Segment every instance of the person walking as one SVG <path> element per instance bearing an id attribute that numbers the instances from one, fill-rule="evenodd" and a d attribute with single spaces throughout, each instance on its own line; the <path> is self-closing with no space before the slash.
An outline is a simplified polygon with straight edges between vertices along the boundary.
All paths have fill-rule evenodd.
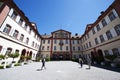
<path id="1" fill-rule="evenodd" d="M 45 64 L 45 60 L 46 62 L 45 58 L 42 58 L 41 63 L 42 61 L 42 64 L 41 71 L 43 68 L 46 69 Z"/>
<path id="2" fill-rule="evenodd" d="M 92 68 L 91 67 L 91 59 L 89 55 L 87 55 L 87 59 L 88 69 Z"/>
<path id="3" fill-rule="evenodd" d="M 79 58 L 79 63 L 82 69 L 83 65 L 83 61 L 82 58 Z"/>

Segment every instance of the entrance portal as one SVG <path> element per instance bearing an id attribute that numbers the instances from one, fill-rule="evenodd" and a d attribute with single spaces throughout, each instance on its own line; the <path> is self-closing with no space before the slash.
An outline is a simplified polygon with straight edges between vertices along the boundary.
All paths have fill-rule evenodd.
<path id="1" fill-rule="evenodd" d="M 70 60 L 70 54 L 68 53 L 62 53 L 58 52 L 60 53 L 53 53 L 52 57 L 53 55 L 52 59 L 55 60 Z"/>

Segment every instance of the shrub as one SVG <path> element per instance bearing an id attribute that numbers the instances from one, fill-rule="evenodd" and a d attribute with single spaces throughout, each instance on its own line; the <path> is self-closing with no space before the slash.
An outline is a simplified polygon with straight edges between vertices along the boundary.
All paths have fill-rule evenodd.
<path id="1" fill-rule="evenodd" d="M 76 58 L 72 58 L 72 61 L 77 62 L 78 62 L 78 59 Z"/>
<path id="2" fill-rule="evenodd" d="M 112 61 L 118 56 L 114 55 L 108 55 L 104 57 L 108 59 L 111 61 Z"/>
<path id="3" fill-rule="evenodd" d="M 0 57 L 0 59 L 4 59 L 5 57 L 6 56 L 1 54 Z"/>
<path id="4" fill-rule="evenodd" d="M 15 66 L 20 66 L 20 63 L 16 63 Z"/>
<path id="5" fill-rule="evenodd" d="M 2 65 L 0 65 L 0 69 L 3 69 L 5 67 Z"/>
<path id="6" fill-rule="evenodd" d="M 37 56 L 36 61 L 39 62 L 41 58 L 39 56 L 38 58 Z"/>
<path id="7" fill-rule="evenodd" d="M 46 61 L 50 61 L 50 57 L 49 59 L 47 56 Z"/>
<path id="8" fill-rule="evenodd" d="M 10 65 L 6 65 L 6 68 L 10 68 Z"/>
<path id="9" fill-rule="evenodd" d="M 13 60 L 13 62 L 15 57 L 16 59 L 19 55 L 19 53 L 18 52 L 14 53 L 8 53 L 8 56 L 14 59 Z"/>

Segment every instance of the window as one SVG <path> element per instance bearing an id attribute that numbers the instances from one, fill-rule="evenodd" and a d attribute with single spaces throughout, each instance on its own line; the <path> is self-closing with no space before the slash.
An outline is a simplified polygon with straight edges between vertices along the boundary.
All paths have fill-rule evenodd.
<path id="1" fill-rule="evenodd" d="M 48 40 L 48 44 L 50 44 L 50 40 Z"/>
<path id="2" fill-rule="evenodd" d="M 116 18 L 113 12 L 111 12 L 108 16 L 111 21 L 112 21 Z"/>
<path id="3" fill-rule="evenodd" d="M 102 43 L 103 42 L 105 41 L 103 35 L 100 35 L 100 39 Z"/>
<path id="4" fill-rule="evenodd" d="M 32 45 L 32 47 L 34 47 L 34 43 L 35 44 L 33 40 Z"/>
<path id="5" fill-rule="evenodd" d="M 42 46 L 42 50 L 44 50 L 44 46 Z"/>
<path id="6" fill-rule="evenodd" d="M 106 56 L 109 55 L 109 51 L 108 50 L 104 50 L 104 53 Z"/>
<path id="7" fill-rule="evenodd" d="M 29 40 L 29 38 L 26 38 L 26 44 L 28 44 Z M 35 46 L 36 48 L 36 45 Z"/>
<path id="8" fill-rule="evenodd" d="M 68 44 L 68 40 L 66 40 L 66 44 Z"/>
<path id="9" fill-rule="evenodd" d="M 89 42 L 89 47 L 92 47 L 91 42 Z"/>
<path id="10" fill-rule="evenodd" d="M 80 47 L 78 47 L 78 51 L 80 51 Z"/>
<path id="11" fill-rule="evenodd" d="M 86 48 L 88 48 L 88 43 L 86 43 Z"/>
<path id="12" fill-rule="evenodd" d="M 15 53 L 19 53 L 19 50 L 17 49 L 16 48 Z"/>
<path id="13" fill-rule="evenodd" d="M 0 2 L 0 9 L 2 7 L 3 3 L 4 2 Z"/>
<path id="14" fill-rule="evenodd" d="M 54 50 L 56 50 L 56 46 L 54 46 Z"/>
<path id="15" fill-rule="evenodd" d="M 66 50 L 68 51 L 68 46 L 66 46 Z"/>
<path id="16" fill-rule="evenodd" d="M 35 45 L 35 48 L 37 48 L 37 42 Z M 28 41 L 29 43 L 29 38 Z M 27 44 L 28 44 L 28 43 L 27 42 Z"/>
<path id="17" fill-rule="evenodd" d="M 22 33 L 19 40 L 22 41 L 23 41 L 24 37 L 24 35 Z"/>
<path id="18" fill-rule="evenodd" d="M 74 58 L 76 58 L 76 55 L 74 55 Z"/>
<path id="19" fill-rule="evenodd" d="M 114 27 L 114 28 L 118 36 L 119 34 L 120 36 L 120 24 Z"/>
<path id="20" fill-rule="evenodd" d="M 79 40 L 77 40 L 77 44 L 79 44 Z"/>
<path id="21" fill-rule="evenodd" d="M 27 28 L 27 24 L 25 24 L 24 27 L 25 31 Z"/>
<path id="22" fill-rule="evenodd" d="M 89 38 L 89 34 L 87 34 L 88 39 Z"/>
<path id="23" fill-rule="evenodd" d="M 3 30 L 4 33 L 9 34 L 10 30 L 11 30 L 11 26 L 10 26 L 7 24 L 5 28 Z"/>
<path id="24" fill-rule="evenodd" d="M 32 31 L 32 30 L 30 27 L 29 32 L 30 35 Z"/>
<path id="25" fill-rule="evenodd" d="M 95 34 L 95 31 L 93 27 L 92 29 L 92 33 Z"/>
<path id="26" fill-rule="evenodd" d="M 55 38 L 57 38 L 57 33 L 55 33 Z"/>
<path id="27" fill-rule="evenodd" d="M 17 13 L 14 11 L 11 16 L 11 18 L 15 20 L 17 17 Z"/>
<path id="28" fill-rule="evenodd" d="M 17 38 L 19 32 L 16 30 L 15 31 L 13 35 L 14 38 Z"/>
<path id="29" fill-rule="evenodd" d="M 120 54 L 117 48 L 113 48 L 115 49 L 112 49 L 114 55 L 119 55 Z"/>
<path id="30" fill-rule="evenodd" d="M 97 31 L 101 30 L 100 26 L 98 24 L 97 27 L 96 25 Z"/>
<path id="31" fill-rule="evenodd" d="M 85 37 L 84 37 L 86 41 L 87 39 L 85 34 Z"/>
<path id="32" fill-rule="evenodd" d="M 57 40 L 54 40 L 54 44 L 58 43 L 57 42 Z"/>
<path id="33" fill-rule="evenodd" d="M 20 25 L 22 25 L 23 21 L 21 18 L 18 23 Z"/>
<path id="34" fill-rule="evenodd" d="M 73 47 L 73 51 L 75 51 L 75 47 Z"/>
<path id="35" fill-rule="evenodd" d="M 47 50 L 49 50 L 49 46 L 47 46 Z"/>
<path id="36" fill-rule="evenodd" d="M 65 37 L 68 38 L 68 34 L 66 32 Z"/>
<path id="37" fill-rule="evenodd" d="M 75 43 L 73 39 L 73 45 Z"/>
<path id="38" fill-rule="evenodd" d="M 0 48 L 0 52 L 1 54 L 2 47 L 1 45 Z"/>
<path id="39" fill-rule="evenodd" d="M 45 40 L 43 40 L 43 44 L 45 44 Z"/>
<path id="40" fill-rule="evenodd" d="M 62 50 L 62 46 L 60 46 L 60 50 Z"/>
<path id="41" fill-rule="evenodd" d="M 12 52 L 12 48 L 8 47 L 10 48 L 7 48 L 7 50 L 5 54 L 6 55 Z"/>
<path id="42" fill-rule="evenodd" d="M 96 45 L 99 44 L 97 38 L 95 38 L 95 41 Z"/>
<path id="43" fill-rule="evenodd" d="M 86 49 L 86 45 L 84 45 L 84 49 Z"/>
<path id="44" fill-rule="evenodd" d="M 63 40 L 60 40 L 59 45 L 62 46 L 63 44 Z"/>
<path id="45" fill-rule="evenodd" d="M 104 28 L 107 24 L 104 18 L 101 23 L 102 23 L 102 24 Z"/>
<path id="46" fill-rule="evenodd" d="M 108 40 L 111 39 L 112 39 L 112 35 L 110 31 L 107 31 L 106 33 Z"/>

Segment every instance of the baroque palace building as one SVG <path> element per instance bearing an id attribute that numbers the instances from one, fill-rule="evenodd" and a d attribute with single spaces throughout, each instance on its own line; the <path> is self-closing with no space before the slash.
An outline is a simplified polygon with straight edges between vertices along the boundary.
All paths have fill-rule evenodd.
<path id="1" fill-rule="evenodd" d="M 52 35 L 42 35 L 41 50 L 40 49 L 42 56 L 47 57 L 49 57 L 54 60 L 70 60 L 72 57 L 77 58 L 80 56 L 81 56 L 80 43 L 80 35 L 79 37 L 77 33 L 75 36 L 73 36 L 70 34 L 72 33 L 61 29 L 56 31 L 55 31 L 50 34 Z"/>
<path id="2" fill-rule="evenodd" d="M 13 0 L 1 0 L 0 3 L 0 54 L 7 55 L 5 54 L 19 52 L 20 56 L 19 57 L 15 59 L 17 61 L 22 59 L 21 56 L 30 56 L 32 60 L 36 60 L 36 57 L 44 57 L 49 58 L 55 60 L 70 60 L 73 58 L 85 57 L 89 54 L 90 55 L 92 59 L 101 58 L 99 59 L 105 60 L 105 56 L 109 55 L 113 55 L 118 56 L 120 55 L 120 9 L 120 0 L 115 0 L 106 10 L 101 12 L 101 14 L 95 22 L 86 26 L 85 32 L 81 36 L 77 34 L 76 34 L 73 36 L 70 31 L 62 30 L 62 29 L 54 31 L 51 34 L 47 35 L 49 34 L 40 35 L 37 29 L 37 27 L 35 23 L 29 21 L 29 20 L 25 15 L 17 6 L 14 2 Z M 11 58 L 7 58 L 8 62 L 13 60 Z"/>

